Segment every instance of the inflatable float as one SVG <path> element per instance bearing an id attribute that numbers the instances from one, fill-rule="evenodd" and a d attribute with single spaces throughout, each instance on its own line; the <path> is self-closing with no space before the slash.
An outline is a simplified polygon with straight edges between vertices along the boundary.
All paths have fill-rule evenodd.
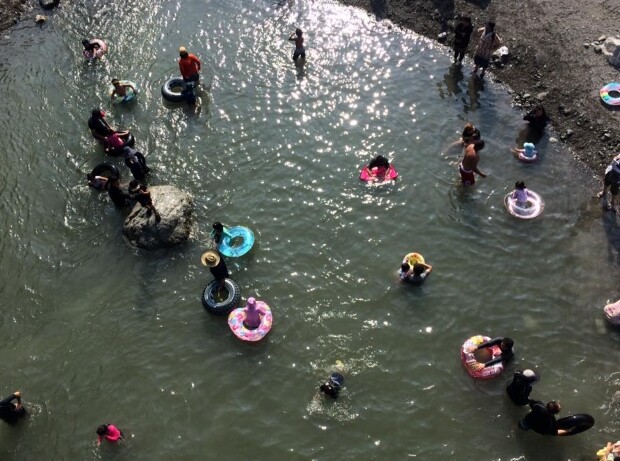
<path id="1" fill-rule="evenodd" d="M 557 420 L 557 426 L 559 430 L 564 430 L 568 432 L 562 434 L 558 434 L 558 436 L 570 436 L 578 434 L 583 432 L 591 428 L 595 423 L 594 419 L 591 415 L 585 414 L 577 414 L 569 416 Z"/>
<path id="2" fill-rule="evenodd" d="M 228 294 L 225 298 L 220 300 L 218 296 L 218 280 L 213 280 L 206 285 L 202 295 L 202 302 L 205 309 L 209 312 L 216 315 L 226 315 L 237 306 L 241 298 L 239 286 L 231 279 L 227 278 L 225 280 L 225 290 Z"/>
<path id="3" fill-rule="evenodd" d="M 528 200 L 527 198 L 526 206 L 522 206 L 517 203 L 517 200 L 512 197 L 512 192 L 506 195 L 504 202 L 506 208 L 511 215 L 521 219 L 532 219 L 540 215 L 544 209 L 544 202 L 542 198 L 539 194 L 528 189 L 527 194 Z"/>
<path id="4" fill-rule="evenodd" d="M 425 264 L 425 260 L 423 256 L 419 253 L 411 252 L 404 256 L 402 263 L 404 264 L 406 263 L 411 267 L 413 267 L 416 263 L 420 263 Z"/>
<path id="5" fill-rule="evenodd" d="M 103 146 L 106 153 L 108 155 L 115 157 L 119 156 L 123 154 L 123 149 L 126 147 L 133 147 L 135 143 L 135 139 L 133 135 L 129 132 L 126 136 L 126 138 L 122 146 L 114 148 L 109 145 L 109 143 L 104 140 L 99 140 L 100 144 Z"/>
<path id="6" fill-rule="evenodd" d="M 186 82 L 180 77 L 174 77 L 169 79 L 162 85 L 161 92 L 163 98 L 167 101 L 175 103 L 182 102 L 194 103 L 196 100 L 195 88 L 196 90 L 196 82 Z"/>
<path id="7" fill-rule="evenodd" d="M 360 180 L 364 181 L 368 183 L 379 183 L 397 179 L 398 173 L 392 165 L 389 166 L 389 168 L 381 167 L 374 167 L 370 170 L 366 164 L 361 171 L 359 176 Z"/>
<path id="8" fill-rule="evenodd" d="M 242 226 L 233 226 L 235 227 L 226 228 L 222 238 L 222 240 L 218 248 L 219 252 L 225 256 L 230 257 L 239 257 L 244 255 L 250 251 L 254 243 L 254 234 L 250 229 Z"/>
<path id="9" fill-rule="evenodd" d="M 620 106 L 620 83 L 614 82 L 608 84 L 601 88 L 600 93 L 600 97 L 605 104 L 613 106 Z"/>
<path id="10" fill-rule="evenodd" d="M 530 143 L 524 143 L 523 148 L 524 146 L 523 152 L 519 151 L 517 158 L 521 161 L 527 163 L 532 163 L 536 161 L 538 152 L 537 151 L 534 144 Z"/>
<path id="11" fill-rule="evenodd" d="M 604 307 L 604 312 L 607 319 L 611 324 L 618 326 L 620 325 L 620 299 L 614 303 L 608 304 Z"/>
<path id="12" fill-rule="evenodd" d="M 489 336 L 475 335 L 466 340 L 461 349 L 461 360 L 468 373 L 474 378 L 479 379 L 490 379 L 495 377 L 502 373 L 504 369 L 503 363 L 500 362 L 488 367 L 484 367 L 484 363 L 480 362 L 476 357 L 477 347 L 484 342 L 492 340 Z M 487 348 L 491 356 L 489 360 L 494 359 L 501 356 L 501 348 L 497 345 Z"/>
<path id="13" fill-rule="evenodd" d="M 116 94 L 112 97 L 114 90 L 114 85 L 110 85 L 108 89 L 108 97 L 112 98 L 113 104 L 126 104 L 135 100 L 137 93 L 137 86 L 134 82 L 127 80 L 120 80 L 119 83 L 121 86 L 130 85 L 136 88 L 135 92 L 131 87 L 127 87 L 125 96 L 116 95 Z"/>
<path id="14" fill-rule="evenodd" d="M 256 308 L 265 311 L 265 315 L 261 316 L 260 326 L 255 329 L 249 329 L 244 324 L 245 316 L 245 308 L 238 308 L 230 312 L 228 319 L 228 325 L 235 336 L 242 341 L 251 342 L 256 342 L 261 340 L 268 334 L 271 329 L 273 321 L 273 316 L 270 308 L 265 302 L 256 300 Z"/>
<path id="15" fill-rule="evenodd" d="M 90 61 L 95 59 L 100 58 L 107 52 L 107 45 L 103 40 L 99 39 L 92 39 L 88 41 L 92 44 L 99 44 L 99 49 L 88 50 L 84 49 L 83 54 L 86 59 Z"/>

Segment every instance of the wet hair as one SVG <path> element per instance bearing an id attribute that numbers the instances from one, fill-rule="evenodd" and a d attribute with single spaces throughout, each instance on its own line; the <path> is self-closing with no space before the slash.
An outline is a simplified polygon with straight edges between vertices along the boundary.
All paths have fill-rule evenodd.
<path id="1" fill-rule="evenodd" d="M 515 188 L 521 190 L 525 189 L 526 187 L 524 182 L 522 181 L 517 181 L 515 184 Z"/>
<path id="2" fill-rule="evenodd" d="M 186 50 L 184 51 L 180 51 L 179 54 L 181 58 L 184 58 L 188 56 L 188 52 Z"/>
<path id="3" fill-rule="evenodd" d="M 86 176 L 88 180 L 92 180 L 94 179 L 94 175 L 91 173 L 87 173 Z"/>
<path id="4" fill-rule="evenodd" d="M 368 164 L 368 168 L 371 169 L 375 167 L 379 167 L 381 166 L 387 168 L 389 168 L 390 164 L 388 159 L 382 155 L 378 155 Z"/>
<path id="5" fill-rule="evenodd" d="M 500 346 L 500 348 L 502 351 L 507 350 L 511 350 L 514 345 L 514 341 L 510 338 L 505 338 L 501 341 Z"/>
<path id="6" fill-rule="evenodd" d="M 560 412 L 561 408 L 560 403 L 556 401 L 551 401 L 546 404 L 546 408 L 548 412 L 552 414 L 556 414 Z"/>
<path id="7" fill-rule="evenodd" d="M 302 37 L 301 36 L 303 33 L 301 29 L 299 28 L 297 28 L 295 32 L 298 37 Z"/>
<path id="8" fill-rule="evenodd" d="M 103 117 L 103 112 L 101 108 L 93 108 L 91 112 L 91 115 L 96 118 L 100 118 Z"/>
<path id="9" fill-rule="evenodd" d="M 467 123 L 464 128 L 462 134 L 463 137 L 468 137 L 472 135 L 475 132 L 475 128 L 473 124 L 469 123 Z"/>
<path id="10" fill-rule="evenodd" d="M 89 40 L 87 39 L 83 39 L 82 42 L 81 42 L 85 49 L 89 50 L 92 49 L 92 46 Z"/>
<path id="11" fill-rule="evenodd" d="M 98 435 L 106 435 L 108 432 L 108 426 L 107 424 L 103 424 L 97 427 L 96 432 Z"/>
<path id="12" fill-rule="evenodd" d="M 410 267 L 410 265 L 406 262 L 401 265 L 401 269 L 404 273 L 405 272 L 409 271 Z"/>
<path id="13" fill-rule="evenodd" d="M 113 78 L 115 79 L 112 79 L 111 83 L 114 85 L 119 84 L 120 82 L 117 78 Z"/>
<path id="14" fill-rule="evenodd" d="M 137 180 L 133 179 L 135 180 L 131 180 L 129 184 L 129 189 L 132 190 L 136 190 L 140 188 L 140 184 Z"/>
<path id="15" fill-rule="evenodd" d="M 474 149 L 476 152 L 481 150 L 484 148 L 485 144 L 485 143 L 483 140 L 477 139 L 473 142 L 474 148 Z"/>
<path id="16" fill-rule="evenodd" d="M 219 222 L 214 222 L 212 226 L 215 231 L 219 232 L 223 232 L 224 228 L 224 226 Z"/>
<path id="17" fill-rule="evenodd" d="M 414 275 L 421 275 L 426 269 L 426 268 L 423 264 L 417 263 L 415 265 L 414 263 L 413 269 Z"/>

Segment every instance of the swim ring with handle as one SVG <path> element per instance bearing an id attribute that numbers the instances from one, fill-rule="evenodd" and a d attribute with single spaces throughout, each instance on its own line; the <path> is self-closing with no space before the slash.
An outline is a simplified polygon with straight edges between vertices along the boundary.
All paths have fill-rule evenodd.
<path id="1" fill-rule="evenodd" d="M 506 208 L 511 215 L 521 219 L 532 219 L 540 215 L 544 209 L 544 201 L 541 196 L 537 193 L 528 189 L 527 194 L 528 199 L 525 207 L 521 206 L 517 203 L 517 200 L 512 197 L 512 192 L 505 196 L 504 203 Z"/>
<path id="2" fill-rule="evenodd" d="M 504 364 L 500 362 L 488 367 L 484 367 L 484 364 L 477 360 L 474 353 L 477 347 L 484 342 L 491 340 L 490 337 L 479 335 L 475 335 L 466 340 L 461 349 L 461 360 L 468 373 L 474 378 L 479 379 L 490 379 L 495 377 L 502 373 L 504 369 Z M 501 349 L 497 344 L 489 348 L 493 359 L 501 356 Z"/>
<path id="3" fill-rule="evenodd" d="M 271 329 L 273 321 L 273 317 L 271 309 L 265 302 L 256 300 L 256 309 L 261 308 L 267 313 L 261 317 L 261 322 L 258 328 L 254 329 L 249 329 L 244 325 L 245 315 L 244 308 L 238 308 L 230 312 L 228 319 L 228 325 L 236 337 L 243 341 L 250 342 L 256 342 L 261 340 L 268 334 Z"/>
<path id="4" fill-rule="evenodd" d="M 218 248 L 220 253 L 228 257 L 239 257 L 244 255 L 250 251 L 254 243 L 254 234 L 249 228 L 241 226 L 234 226 L 229 228 L 227 227 L 222 237 L 222 240 Z"/>

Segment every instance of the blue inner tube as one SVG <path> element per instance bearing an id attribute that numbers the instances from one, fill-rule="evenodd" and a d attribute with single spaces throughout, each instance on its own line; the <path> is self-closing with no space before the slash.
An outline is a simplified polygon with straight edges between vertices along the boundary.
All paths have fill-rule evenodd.
<path id="1" fill-rule="evenodd" d="M 244 255 L 250 251 L 254 243 L 254 235 L 250 229 L 242 226 L 236 226 L 225 229 L 226 231 L 219 246 L 220 253 L 228 257 L 239 257 Z"/>
<path id="2" fill-rule="evenodd" d="M 574 415 L 568 416 L 557 420 L 557 425 L 558 429 L 562 429 L 568 432 L 562 436 L 574 435 L 585 431 L 591 428 L 595 423 L 594 419 L 591 415 L 585 414 L 576 414 Z"/>

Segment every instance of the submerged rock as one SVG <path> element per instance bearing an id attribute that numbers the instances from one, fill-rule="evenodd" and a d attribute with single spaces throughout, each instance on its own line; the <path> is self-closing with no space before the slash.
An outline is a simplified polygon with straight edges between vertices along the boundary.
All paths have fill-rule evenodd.
<path id="1" fill-rule="evenodd" d="M 191 233 L 193 212 L 193 200 L 191 195 L 173 186 L 154 186 L 149 188 L 154 206 L 161 216 L 161 221 L 157 223 L 154 214 L 147 216 L 147 210 L 137 203 L 125 221 L 123 227 L 123 234 L 129 243 L 139 248 L 152 250 L 162 248 L 170 247 L 187 241 Z"/>

